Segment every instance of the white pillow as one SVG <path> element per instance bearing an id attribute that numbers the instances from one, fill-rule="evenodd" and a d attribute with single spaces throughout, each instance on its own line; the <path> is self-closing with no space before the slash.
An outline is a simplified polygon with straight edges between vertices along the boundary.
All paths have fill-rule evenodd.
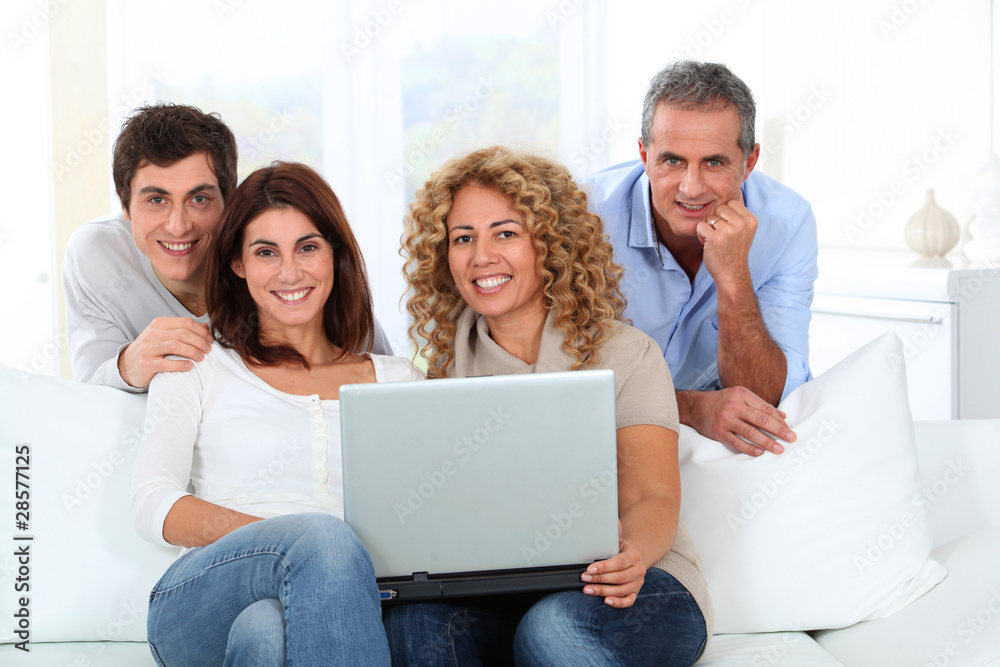
<path id="1" fill-rule="evenodd" d="M 791 393 L 780 406 L 797 438 L 781 455 L 746 456 L 683 426 L 680 435 L 682 494 L 681 518 L 693 537 L 702 561 L 715 611 L 715 633 L 742 633 L 837 628 L 890 615 L 929 590 L 947 574 L 943 567 L 928 557 L 933 542 L 924 506 L 913 502 L 919 496 L 920 484 L 901 342 L 894 332 L 886 332 L 819 377 Z"/>
<path id="2" fill-rule="evenodd" d="M 34 374 L 0 365 L 0 523 L 0 619 L 0 643 L 24 641 L 25 636 L 16 634 L 26 622 L 31 642 L 91 641 L 100 640 L 145 641 L 148 595 L 153 585 L 176 557 L 179 550 L 159 548 L 139 538 L 132 527 L 129 498 L 133 463 L 145 420 L 145 396 Z M 19 516 L 17 502 L 28 503 L 27 517 Z M 24 549 L 28 551 L 24 564 L 14 553 Z M 18 465 L 24 467 L 17 485 Z M 19 530 L 17 521 L 24 521 L 27 527 Z"/>

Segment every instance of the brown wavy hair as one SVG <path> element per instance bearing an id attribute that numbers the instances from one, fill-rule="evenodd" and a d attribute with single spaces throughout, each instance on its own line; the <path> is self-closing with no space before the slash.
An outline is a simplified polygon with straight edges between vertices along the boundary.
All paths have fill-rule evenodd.
<path id="1" fill-rule="evenodd" d="M 469 183 L 495 189 L 510 200 L 515 208 L 525 214 L 543 282 L 544 305 L 555 312 L 555 327 L 565 335 L 562 347 L 575 358 L 574 371 L 597 362 L 602 344 L 609 338 L 615 321 L 625 321 L 623 314 L 626 302 L 619 285 L 623 270 L 613 262 L 611 245 L 604 234 L 600 218 L 587 210 L 587 197 L 563 165 L 539 155 L 493 146 L 449 161 L 434 173 L 418 192 L 406 215 L 401 254 L 405 258 L 404 272 L 410 293 L 406 306 L 413 319 L 408 334 L 428 363 L 428 378 L 445 377 L 454 359 L 454 342 L 457 321 L 465 305 L 449 269 L 447 220 L 456 191 Z"/>
<path id="2" fill-rule="evenodd" d="M 258 310 L 244 280 L 232 271 L 232 261 L 241 257 L 245 229 L 252 220 L 269 210 L 294 208 L 310 219 L 320 233 L 334 248 L 334 287 L 324 307 L 323 321 L 327 338 L 342 349 L 342 354 L 370 352 L 374 336 L 374 319 L 371 293 L 361 252 L 336 194 L 318 173 L 302 163 L 275 162 L 250 174 L 227 201 L 207 267 L 207 289 L 208 309 L 213 333 L 223 346 L 236 350 L 243 358 L 260 364 L 297 363 L 309 368 L 307 360 L 292 347 L 264 345 L 260 340 Z"/>
<path id="3" fill-rule="evenodd" d="M 135 109 L 124 123 L 113 149 L 113 176 L 116 192 L 126 213 L 130 211 L 131 188 L 132 180 L 139 169 L 148 164 L 164 167 L 168 167 L 181 160 L 201 152 L 205 153 L 218 182 L 223 199 L 227 200 L 237 186 L 237 144 L 234 134 L 217 113 L 205 113 L 193 106 L 160 102 Z"/>

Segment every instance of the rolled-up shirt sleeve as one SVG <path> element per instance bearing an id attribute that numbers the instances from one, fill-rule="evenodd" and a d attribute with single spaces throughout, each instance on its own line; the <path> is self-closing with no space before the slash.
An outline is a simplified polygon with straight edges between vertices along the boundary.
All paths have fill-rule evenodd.
<path id="1" fill-rule="evenodd" d="M 818 253 L 816 222 L 810 206 L 803 200 L 797 216 L 802 222 L 794 226 L 795 231 L 779 261 L 782 266 L 755 292 L 763 321 L 772 339 L 785 355 L 787 364 L 786 379 L 782 394 L 782 400 L 792 391 L 812 378 L 808 363 L 808 335 L 815 280 L 818 275 L 817 261 Z"/>
<path id="2" fill-rule="evenodd" d="M 173 505 L 182 497 L 188 494 L 194 449 L 201 420 L 204 390 L 203 378 L 197 369 L 186 372 L 162 373 L 155 375 L 150 385 L 142 440 L 137 454 L 132 481 L 131 507 L 135 529 L 144 539 L 162 546 L 172 546 L 163 537 L 163 528 L 166 517 Z"/>

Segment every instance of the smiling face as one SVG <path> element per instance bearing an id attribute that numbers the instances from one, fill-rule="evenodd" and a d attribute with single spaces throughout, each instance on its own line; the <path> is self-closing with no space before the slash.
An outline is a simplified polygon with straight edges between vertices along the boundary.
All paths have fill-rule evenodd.
<path id="1" fill-rule="evenodd" d="M 245 279 L 250 294 L 257 306 L 261 334 L 286 339 L 288 330 L 294 328 L 323 328 L 323 314 L 325 305 L 334 285 L 334 253 L 332 245 L 320 233 L 313 223 L 306 215 L 294 208 L 267 210 L 249 222 L 244 229 L 241 257 L 233 261 L 232 270 L 241 278 Z"/>
<path id="2" fill-rule="evenodd" d="M 543 279 L 536 263 L 538 256 L 530 235 L 525 215 L 514 207 L 510 201 L 497 190 L 476 184 L 469 184 L 458 188 L 448 218 L 449 266 L 459 292 L 468 305 L 486 318 L 492 329 L 502 323 L 520 323 L 524 325 L 545 319 L 547 312 L 544 304 Z"/>
<path id="3" fill-rule="evenodd" d="M 654 113 L 651 144 L 645 147 L 640 139 L 640 155 L 649 178 L 654 222 L 663 242 L 673 250 L 672 243 L 701 245 L 695 230 L 699 222 L 713 220 L 717 207 L 732 200 L 742 201 L 741 186 L 753 169 L 759 155 L 759 145 L 746 158 L 738 145 L 740 129 L 739 118 L 734 108 L 713 111 L 685 110 L 661 104 Z"/>
<path id="4" fill-rule="evenodd" d="M 212 237 L 218 227 L 223 209 L 223 197 L 209 159 L 205 153 L 197 153 L 166 167 L 147 164 L 137 170 L 132 182 L 128 211 L 123 210 L 124 217 L 130 221 L 132 234 L 137 247 L 150 261 L 154 272 L 163 285 L 176 296 L 203 295 L 205 262 Z"/>

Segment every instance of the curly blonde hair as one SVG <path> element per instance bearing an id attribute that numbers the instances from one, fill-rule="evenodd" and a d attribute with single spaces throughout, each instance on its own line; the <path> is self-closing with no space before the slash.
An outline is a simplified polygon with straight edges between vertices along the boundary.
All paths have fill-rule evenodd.
<path id="1" fill-rule="evenodd" d="M 510 200 L 515 208 L 525 214 L 543 282 L 545 307 L 555 311 L 555 327 L 566 335 L 561 347 L 575 358 L 574 371 L 597 362 L 602 344 L 611 336 L 615 321 L 625 321 L 623 314 L 626 302 L 619 285 L 623 270 L 613 262 L 611 245 L 604 234 L 600 218 L 587 210 L 587 197 L 562 164 L 538 155 L 514 151 L 502 146 L 492 146 L 449 161 L 430 177 L 407 212 L 400 254 L 405 258 L 404 271 L 410 294 L 406 306 L 413 319 L 408 334 L 428 364 L 429 378 L 445 377 L 453 360 L 457 321 L 465 305 L 449 269 L 447 220 L 456 191 L 469 183 L 495 189 Z"/>

